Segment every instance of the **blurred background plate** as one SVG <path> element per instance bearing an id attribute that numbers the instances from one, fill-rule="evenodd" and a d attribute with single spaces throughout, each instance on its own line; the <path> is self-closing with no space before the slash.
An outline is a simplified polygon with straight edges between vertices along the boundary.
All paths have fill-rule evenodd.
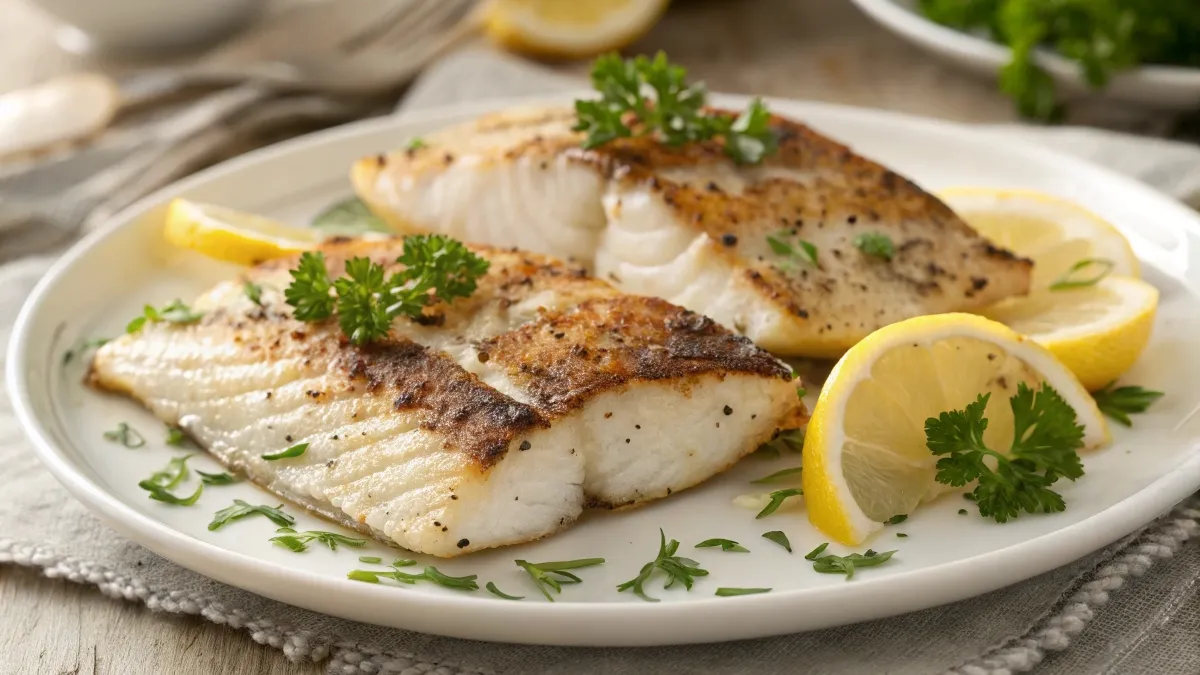
<path id="1" fill-rule="evenodd" d="M 1114 77 L 1102 92 L 1089 88 L 1076 64 L 1046 50 L 1039 55 L 1039 63 L 1054 77 L 1062 92 L 1071 96 L 1098 96 L 1110 101 L 1173 110 L 1189 110 L 1200 106 L 1200 69 L 1168 66 L 1150 66 L 1135 68 Z M 852 0 L 863 11 L 891 31 L 969 71 L 973 71 L 994 79 L 1002 66 L 1011 59 L 1011 50 L 988 39 L 946 27 L 925 18 L 916 10 L 917 0 Z"/>

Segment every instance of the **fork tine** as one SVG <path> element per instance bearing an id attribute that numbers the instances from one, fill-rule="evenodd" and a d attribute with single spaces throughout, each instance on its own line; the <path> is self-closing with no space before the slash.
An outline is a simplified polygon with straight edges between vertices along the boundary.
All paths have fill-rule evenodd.
<path id="1" fill-rule="evenodd" d="M 445 36 L 455 28 L 461 26 L 464 20 L 477 9 L 475 0 L 420 0 L 425 11 L 409 20 L 398 22 L 380 35 L 378 41 L 372 46 L 379 47 L 394 48 L 398 46 L 409 48 L 413 51 L 424 51 L 419 48 L 442 42 Z"/>
<path id="2" fill-rule="evenodd" d="M 398 23 L 404 23 L 405 13 L 415 3 L 410 0 L 371 0 L 370 4 L 375 5 L 375 11 L 370 12 L 367 18 L 360 23 L 360 28 L 352 32 L 337 43 L 336 49 L 342 53 L 351 54 L 376 41 Z M 361 11 L 364 7 L 357 8 Z"/>

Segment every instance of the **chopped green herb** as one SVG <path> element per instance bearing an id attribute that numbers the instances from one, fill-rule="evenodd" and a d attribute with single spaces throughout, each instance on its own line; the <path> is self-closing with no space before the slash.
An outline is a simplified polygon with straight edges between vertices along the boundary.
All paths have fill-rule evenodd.
<path id="1" fill-rule="evenodd" d="M 119 443 L 128 448 L 140 448 L 146 444 L 144 437 L 125 422 L 120 422 L 115 430 L 103 432 L 103 437 L 107 440 Z"/>
<path id="2" fill-rule="evenodd" d="M 581 583 L 583 579 L 565 570 L 576 569 L 599 565 L 605 562 L 605 558 L 588 558 L 568 561 L 533 563 L 518 559 L 514 561 L 517 566 L 526 571 L 534 582 L 538 590 L 550 601 L 555 601 L 547 589 L 552 589 L 556 592 L 561 594 L 561 584 Z"/>
<path id="3" fill-rule="evenodd" d="M 877 232 L 868 232 L 857 235 L 853 241 L 853 245 L 867 255 L 875 256 L 889 261 L 895 256 L 895 247 L 891 238 L 884 234 Z"/>
<path id="4" fill-rule="evenodd" d="M 349 197 L 332 204 L 314 218 L 311 225 L 330 234 L 354 236 L 369 232 L 390 233 L 390 229 L 385 222 L 373 213 L 364 201 L 356 197 Z"/>
<path id="5" fill-rule="evenodd" d="M 198 485 L 196 491 L 188 497 L 181 498 L 173 494 L 165 487 L 149 480 L 143 480 L 137 485 L 141 488 L 149 492 L 149 498 L 158 501 L 174 505 L 185 506 L 191 506 L 198 500 L 202 493 L 203 489 L 203 484 Z"/>
<path id="6" fill-rule="evenodd" d="M 361 556 L 358 558 L 359 562 L 370 564 L 378 564 L 382 563 L 382 558 L 377 556 Z"/>
<path id="7" fill-rule="evenodd" d="M 771 531 L 763 534 L 762 537 L 772 541 L 783 547 L 790 553 L 793 551 L 789 540 L 785 533 L 781 531 Z"/>
<path id="8" fill-rule="evenodd" d="M 905 533 L 898 533 L 900 532 L 896 533 L 896 537 L 901 538 L 906 538 L 909 536 Z"/>
<path id="9" fill-rule="evenodd" d="M 1164 396 L 1163 392 L 1149 390 L 1139 386 L 1123 386 L 1114 389 L 1115 380 L 1100 390 L 1092 393 L 1093 398 L 1102 413 L 1121 424 L 1128 427 L 1133 426 L 1129 414 L 1144 413 L 1155 401 Z"/>
<path id="10" fill-rule="evenodd" d="M 203 317 L 203 313 L 194 311 L 180 300 L 176 299 L 171 303 L 159 309 L 149 305 L 144 306 L 143 315 L 132 320 L 126 327 L 126 333 L 131 334 L 139 332 L 148 323 L 166 322 L 176 324 L 189 324 L 197 322 Z"/>
<path id="11" fill-rule="evenodd" d="M 406 143 L 404 147 L 406 151 L 412 152 L 423 148 L 428 147 L 424 140 L 420 137 L 413 137 Z"/>
<path id="12" fill-rule="evenodd" d="M 180 427 L 168 426 L 165 441 L 166 444 L 176 447 L 182 447 L 188 440 L 186 435 Z"/>
<path id="13" fill-rule="evenodd" d="M 878 566 L 888 561 L 897 551 L 889 551 L 881 553 L 869 549 L 863 554 L 853 553 L 846 556 L 828 555 L 811 558 L 814 570 L 820 573 L 833 574 L 842 574 L 846 575 L 847 580 L 851 579 L 858 568 Z"/>
<path id="14" fill-rule="evenodd" d="M 803 490 L 799 488 L 787 488 L 789 489 L 778 490 L 770 493 L 770 503 L 765 507 L 756 515 L 756 520 L 772 514 L 783 504 L 786 499 L 803 495 Z"/>
<path id="15" fill-rule="evenodd" d="M 591 73 L 592 84 L 601 96 L 598 100 L 582 99 L 575 101 L 577 122 L 573 130 L 586 132 L 583 148 L 595 148 L 619 138 L 652 135 L 665 144 L 675 146 L 722 137 L 726 154 L 740 164 L 754 164 L 777 150 L 777 139 L 770 125 L 770 115 L 761 100 L 756 99 L 736 118 L 705 109 L 706 91 L 702 85 L 688 85 L 685 68 L 668 63 L 665 53 L 659 52 L 652 61 L 644 56 L 623 60 L 616 54 L 604 55 L 594 60 Z M 653 99 L 646 95 L 653 91 Z"/>
<path id="16" fill-rule="evenodd" d="M 401 583 L 414 584 L 418 581 L 428 581 L 444 587 L 459 590 L 473 591 L 478 590 L 477 575 L 458 577 L 449 576 L 442 573 L 433 566 L 427 566 L 422 573 L 418 574 L 405 573 L 398 570 L 388 571 L 354 570 L 347 574 L 348 579 L 370 583 L 379 583 L 380 578 L 389 578 Z"/>
<path id="17" fill-rule="evenodd" d="M 886 524 L 898 524 L 906 521 L 908 517 L 907 514 L 898 514 L 893 516 L 886 521 Z"/>
<path id="18" fill-rule="evenodd" d="M 244 295 L 254 304 L 260 307 L 263 305 L 261 296 L 262 294 L 262 286 L 249 281 L 245 281 L 243 287 Z"/>
<path id="19" fill-rule="evenodd" d="M 242 519 L 256 514 L 264 516 L 279 527 L 291 527 L 295 523 L 294 518 L 282 511 L 283 505 L 272 507 L 261 505 L 252 505 L 239 499 L 234 499 L 232 506 L 222 509 L 215 514 L 213 520 L 208 526 L 208 530 L 214 531 L 233 521 Z"/>
<path id="20" fill-rule="evenodd" d="M 830 543 L 826 542 L 821 544 L 804 556 L 806 560 L 815 560 L 819 557 L 821 553 L 825 551 L 829 544 Z"/>
<path id="21" fill-rule="evenodd" d="M 756 451 L 757 456 L 768 458 L 778 458 L 783 450 L 798 453 L 802 451 L 804 440 L 804 431 L 800 429 L 778 430 L 773 438 L 760 446 Z"/>
<path id="22" fill-rule="evenodd" d="M 146 481 L 167 489 L 171 489 L 175 487 L 188 477 L 189 471 L 186 463 L 194 455 L 184 455 L 170 460 L 166 468 L 155 473 Z"/>
<path id="23" fill-rule="evenodd" d="M 798 387 L 796 391 L 798 398 L 803 399 L 803 397 L 807 395 L 807 389 L 804 387 Z"/>
<path id="24" fill-rule="evenodd" d="M 973 494 L 980 514 L 1003 524 L 1023 512 L 1031 513 L 1063 511 L 1066 505 L 1061 496 L 1049 488 L 1062 476 L 1074 481 L 1084 473 L 1077 451 L 1083 444 L 1084 427 L 1078 423 L 1075 410 L 1046 382 L 1036 393 L 1021 382 L 1016 394 L 1010 398 L 1014 428 L 1013 440 L 1007 455 L 988 448 L 982 439 L 989 423 L 984 414 L 990 394 L 982 394 L 963 410 L 943 412 L 938 418 L 927 418 L 925 425 L 927 444 L 933 454 L 941 457 L 937 463 L 936 482 L 958 487 L 977 481 Z"/>
<path id="25" fill-rule="evenodd" d="M 300 443 L 290 447 L 283 451 L 276 453 L 261 454 L 261 458 L 265 460 L 275 460 L 298 457 L 304 454 L 310 443 Z"/>
<path id="26" fill-rule="evenodd" d="M 354 547 L 360 547 L 368 543 L 366 539 L 353 538 L 337 533 L 321 531 L 315 531 L 297 532 L 289 527 L 283 527 L 278 530 L 279 535 L 268 540 L 288 548 L 295 552 L 302 552 L 307 550 L 308 544 L 314 540 L 332 550 L 336 551 L 339 544 Z"/>
<path id="27" fill-rule="evenodd" d="M 500 591 L 494 583 L 490 581 L 485 586 L 486 590 L 499 597 L 508 600 L 523 600 L 525 596 L 513 596 Z"/>
<path id="28" fill-rule="evenodd" d="M 1094 258 L 1087 258 L 1077 262 L 1064 273 L 1047 288 L 1052 291 L 1068 290 L 1092 286 L 1096 284 L 1111 273 L 1115 269 L 1116 265 L 1114 261 L 1108 259 Z"/>
<path id="29" fill-rule="evenodd" d="M 392 561 L 391 566 L 394 567 L 404 567 L 416 565 L 416 561 L 411 559 L 397 558 Z"/>
<path id="30" fill-rule="evenodd" d="M 201 478 L 203 484 L 215 486 L 228 485 L 236 482 L 235 476 L 226 472 L 218 473 L 214 474 L 198 470 L 196 472 Z"/>
<path id="31" fill-rule="evenodd" d="M 802 467 L 792 467 L 775 472 L 762 478 L 751 481 L 752 484 L 756 484 L 769 483 L 784 478 L 795 475 L 799 475 L 802 471 Z"/>
<path id="32" fill-rule="evenodd" d="M 956 512 L 960 515 L 968 515 L 969 512 L 965 509 L 961 509 Z"/>
<path id="33" fill-rule="evenodd" d="M 405 238 L 403 254 L 396 260 L 405 267 L 387 279 L 385 268 L 367 258 L 353 258 L 345 263 L 346 275 L 330 282 L 322 253 L 304 253 L 297 268 L 291 271 L 294 280 L 284 292 L 288 304 L 294 307 L 296 318 L 306 321 L 324 320 L 337 311 L 339 323 L 345 335 L 356 344 L 364 344 L 386 337 L 393 319 L 400 316 L 421 317 L 425 307 L 437 301 L 448 302 L 471 295 L 476 289 L 477 281 L 488 269 L 489 263 L 458 241 L 442 235 L 413 235 Z M 330 294 L 330 287 L 336 291 L 336 298 Z"/>
<path id="34" fill-rule="evenodd" d="M 668 589 L 680 582 L 689 592 L 693 585 L 695 577 L 708 575 L 708 571 L 701 568 L 696 561 L 675 555 L 680 543 L 673 539 L 668 543 L 662 530 L 660 528 L 660 546 L 655 560 L 644 565 L 636 578 L 616 586 L 619 592 L 632 589 L 634 593 L 644 600 L 654 602 L 659 600 L 645 595 L 644 584 L 653 574 L 655 570 L 662 570 L 668 577 L 663 589 Z"/>
<path id="35" fill-rule="evenodd" d="M 772 251 L 777 254 L 785 257 L 785 267 L 791 267 L 791 261 L 800 261 L 812 267 L 819 267 L 817 258 L 818 252 L 816 246 L 807 241 L 795 238 L 796 245 L 794 246 L 784 239 L 793 236 L 789 230 L 783 230 L 772 235 L 767 235 L 766 239 Z"/>
<path id="36" fill-rule="evenodd" d="M 97 338 L 84 341 L 80 346 L 75 349 L 65 351 L 62 360 L 63 366 L 67 364 L 74 358 L 76 354 L 81 354 L 91 349 L 100 347 L 110 341 L 108 338 Z"/>
<path id="37" fill-rule="evenodd" d="M 741 588 L 721 587 L 716 590 L 715 595 L 721 597 L 726 597 L 767 593 L 773 589 L 767 588 Z"/>
<path id="38" fill-rule="evenodd" d="M 747 548 L 742 547 L 738 542 L 727 539 L 715 538 L 706 540 L 695 545 L 695 548 L 719 547 L 726 552 L 749 552 Z"/>

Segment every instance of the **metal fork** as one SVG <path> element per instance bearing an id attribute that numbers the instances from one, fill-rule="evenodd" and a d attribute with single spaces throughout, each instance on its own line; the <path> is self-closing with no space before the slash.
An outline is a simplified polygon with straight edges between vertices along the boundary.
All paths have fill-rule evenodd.
<path id="1" fill-rule="evenodd" d="M 346 32 L 321 59 L 317 52 L 301 51 L 293 58 L 259 63 L 245 70 L 253 74 L 250 82 L 212 94 L 182 112 L 154 123 L 140 140 L 114 153 L 117 159 L 79 183 L 54 182 L 57 175 L 69 176 L 73 157 L 45 171 L 36 194 L 21 196 L 0 196 L 0 262 L 57 246 L 75 236 L 92 212 L 105 203 L 118 188 L 149 169 L 178 144 L 283 90 L 332 88 L 324 86 L 335 81 L 342 92 L 382 92 L 404 84 L 442 50 L 474 29 L 468 19 L 475 4 L 473 0 L 411 0 L 387 3 L 386 12 L 372 14 L 372 23 L 359 22 L 357 30 Z M 371 4 L 383 9 L 384 4 L 371 0 Z"/>

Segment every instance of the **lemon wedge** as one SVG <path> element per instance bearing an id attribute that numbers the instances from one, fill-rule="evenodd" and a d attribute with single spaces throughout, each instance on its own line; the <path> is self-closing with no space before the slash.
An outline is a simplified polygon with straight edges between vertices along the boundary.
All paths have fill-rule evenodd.
<path id="1" fill-rule="evenodd" d="M 995 244 L 1034 261 L 1032 288 L 1036 290 L 1047 288 L 1061 278 L 1078 262 L 1088 259 L 1100 259 L 1112 261 L 1112 274 L 1135 277 L 1139 276 L 1139 264 L 1128 241 L 1113 225 L 1080 206 L 1057 197 L 1032 191 L 1000 190 L 985 188 L 952 188 L 941 192 L 937 195 L 972 227 Z"/>
<path id="2" fill-rule="evenodd" d="M 1091 392 L 1117 379 L 1134 364 L 1146 347 L 1150 339 L 1159 297 L 1158 289 L 1136 278 L 1108 276 L 1092 286 L 1058 291 L 1042 290 L 1023 298 L 1014 298 L 998 303 L 980 312 L 1041 343 L 1073 372 Z"/>
<path id="3" fill-rule="evenodd" d="M 554 58 L 586 58 L 623 47 L 633 42 L 652 26 L 668 5 L 667 0 L 493 0 L 487 5 L 484 17 L 485 32 L 493 40 L 505 48 L 538 56 Z"/>
<path id="4" fill-rule="evenodd" d="M 925 445 L 924 420 L 949 410 L 962 409 L 982 393 L 991 393 L 986 412 L 989 423 L 983 438 L 990 448 L 1010 448 L 1014 431 L 1009 400 L 1021 382 L 1036 390 L 1045 382 L 1055 389 L 1074 409 L 1085 428 L 1084 447 L 1093 448 L 1107 443 L 1110 437 L 1106 423 L 1096 405 L 1078 379 L 1045 348 L 1001 324 L 979 316 L 964 314 L 944 314 L 913 318 L 878 330 L 849 350 L 833 369 L 820 395 L 806 433 L 802 478 L 809 519 L 825 534 L 846 545 L 859 545 L 894 515 L 911 513 L 920 504 L 952 488 L 934 482 L 936 458 Z"/>
<path id="5" fill-rule="evenodd" d="M 174 245 L 196 251 L 212 258 L 244 265 L 253 265 L 263 261 L 313 249 L 322 241 L 323 236 L 316 230 L 291 226 L 268 218 L 219 206 L 176 199 L 169 203 L 164 230 L 164 237 Z"/>

